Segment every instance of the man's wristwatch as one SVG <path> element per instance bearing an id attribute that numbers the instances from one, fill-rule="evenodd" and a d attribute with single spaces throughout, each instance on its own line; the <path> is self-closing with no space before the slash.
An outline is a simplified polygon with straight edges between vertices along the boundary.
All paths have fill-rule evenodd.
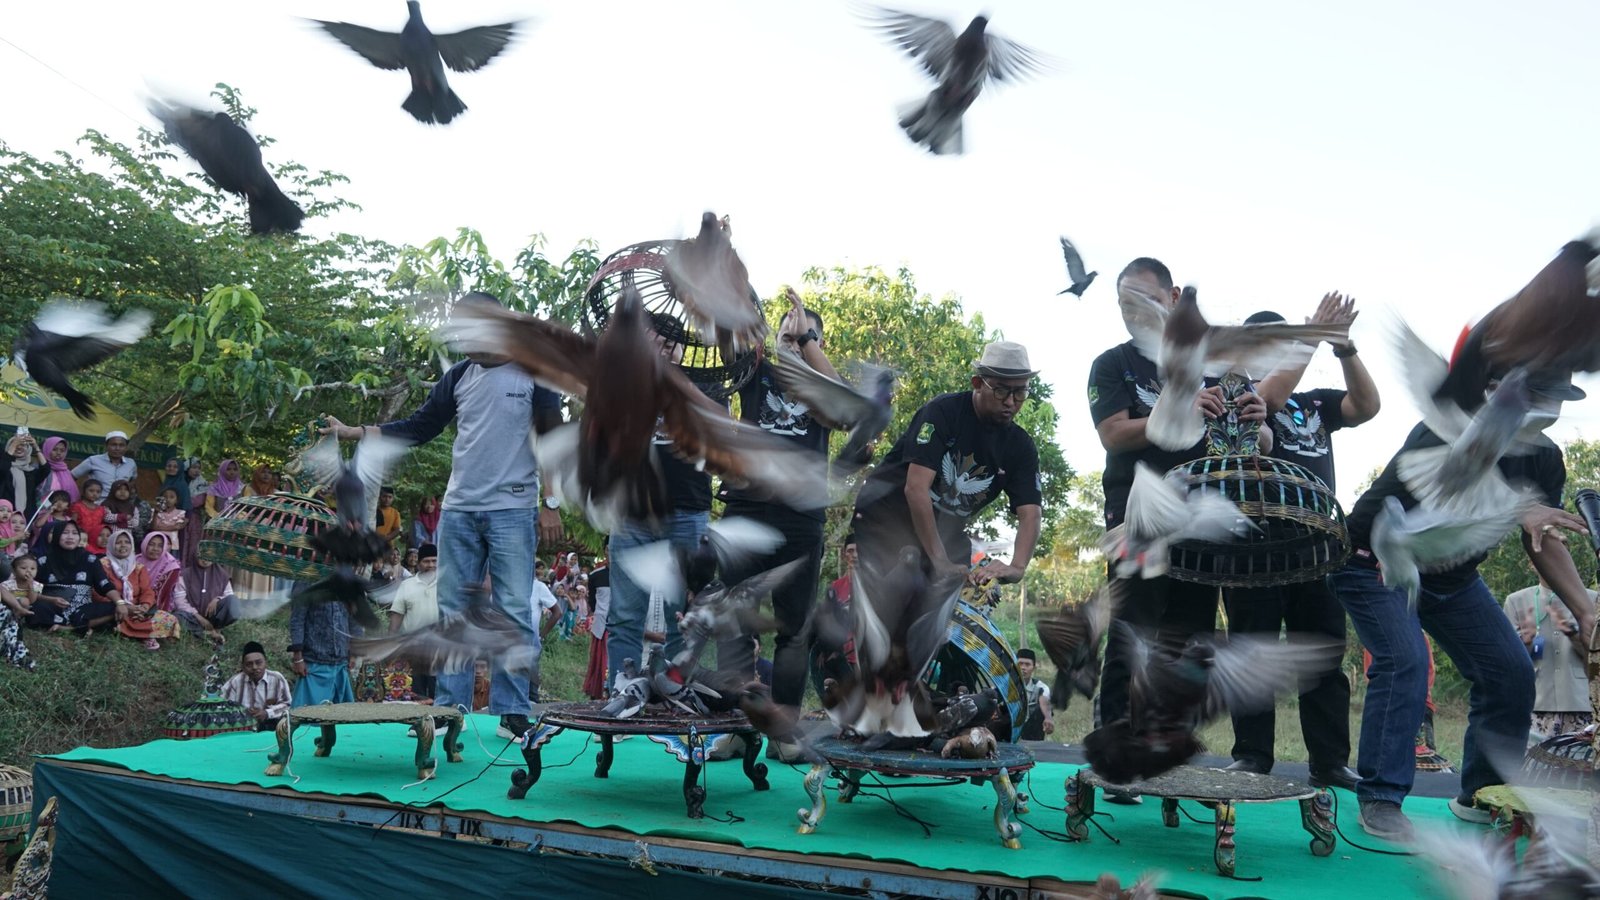
<path id="1" fill-rule="evenodd" d="M 1342 359 L 1351 357 L 1357 355 L 1358 351 L 1356 346 L 1353 342 L 1347 344 L 1342 347 L 1335 347 L 1332 354 L 1337 358 Z"/>
<path id="2" fill-rule="evenodd" d="M 559 510 L 561 506 L 560 501 L 555 495 L 543 497 L 543 504 L 546 509 L 555 510 Z"/>
<path id="3" fill-rule="evenodd" d="M 801 334 L 796 340 L 796 346 L 802 348 L 811 342 L 819 340 L 820 336 L 814 327 Z"/>

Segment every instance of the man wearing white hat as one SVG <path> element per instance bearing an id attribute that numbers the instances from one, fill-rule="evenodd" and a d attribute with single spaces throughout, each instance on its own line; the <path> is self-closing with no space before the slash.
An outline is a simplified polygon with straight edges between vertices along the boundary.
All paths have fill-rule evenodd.
<path id="1" fill-rule="evenodd" d="M 85 474 L 104 485 L 108 497 L 111 485 L 120 480 L 126 480 L 132 488 L 136 485 L 137 469 L 135 462 L 124 455 L 128 446 L 128 436 L 122 430 L 114 430 L 107 433 L 105 440 L 106 453 L 89 456 L 73 469 L 71 475 L 81 481 Z"/>
<path id="2" fill-rule="evenodd" d="M 908 524 L 931 572 L 966 575 L 971 554 L 967 523 L 1004 492 L 1019 523 L 1011 564 L 993 563 L 980 569 L 982 581 L 1020 582 L 1039 537 L 1042 503 L 1037 449 L 1031 436 L 1015 422 L 1036 371 L 1030 367 L 1025 346 L 1012 341 L 988 343 L 976 365 L 968 391 L 938 396 L 917 411 L 909 426 L 868 479 L 857 498 L 854 519 L 861 555 L 867 559 L 877 543 L 879 552 L 897 554 Z"/>

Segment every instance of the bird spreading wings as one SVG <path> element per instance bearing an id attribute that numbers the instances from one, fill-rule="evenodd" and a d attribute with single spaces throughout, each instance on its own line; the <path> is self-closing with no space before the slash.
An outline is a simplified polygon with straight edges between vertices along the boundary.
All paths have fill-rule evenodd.
<path id="1" fill-rule="evenodd" d="M 80 419 L 93 418 L 93 399 L 76 388 L 68 376 L 100 364 L 140 340 L 148 331 L 153 316 L 142 310 L 130 311 L 118 319 L 112 319 L 101 304 L 56 299 L 46 303 L 34 321 L 24 326 L 14 345 L 14 360 L 35 382 L 66 400 Z"/>
<path id="2" fill-rule="evenodd" d="M 892 417 L 892 400 L 895 384 L 894 372 L 884 367 L 863 363 L 858 366 L 857 381 L 861 385 L 859 389 L 815 370 L 797 354 L 781 349 L 772 357 L 773 370 L 786 395 L 804 404 L 810 416 L 830 429 L 847 433 L 848 437 L 836 460 L 835 474 L 849 474 L 869 462 L 873 444 L 888 426 Z"/>
<path id="3" fill-rule="evenodd" d="M 1071 283 L 1068 287 L 1057 294 L 1071 293 L 1080 298 L 1097 276 L 1099 272 L 1088 272 L 1077 249 L 1068 238 L 1060 235 L 1059 240 Z"/>
<path id="4" fill-rule="evenodd" d="M 392 659 L 407 659 L 429 671 L 456 672 L 469 670 L 476 659 L 487 655 L 508 671 L 530 671 L 538 664 L 536 645 L 531 639 L 531 624 L 518 623 L 483 597 L 480 602 L 469 603 L 460 613 L 446 616 L 433 626 L 405 633 L 375 638 L 357 638 L 350 642 L 350 657 L 382 663 Z"/>
<path id="5" fill-rule="evenodd" d="M 959 36 L 948 22 L 920 15 L 879 7 L 872 14 L 878 21 L 877 28 L 887 34 L 910 57 L 918 62 L 929 76 L 937 81 L 943 81 L 952 73 L 958 58 L 957 48 Z M 1046 57 L 1015 41 L 984 32 L 981 37 L 983 51 L 982 77 L 1003 83 L 1018 81 L 1048 65 Z"/>
<path id="6" fill-rule="evenodd" d="M 183 105 L 152 100 L 148 108 L 163 124 L 167 137 L 198 163 L 204 172 L 219 189 L 244 196 L 247 202 L 252 233 L 296 232 L 304 220 L 304 210 L 283 192 L 265 167 L 259 144 L 247 130 L 223 112 L 208 112 Z"/>
<path id="7" fill-rule="evenodd" d="M 678 242 L 665 257 L 664 275 L 700 333 L 714 336 L 727 361 L 747 348 L 762 344 L 767 330 L 767 324 L 749 282 L 748 271 L 730 242 L 730 227 L 725 219 L 719 220 L 713 212 L 703 213 L 700 231 L 695 238 Z"/>

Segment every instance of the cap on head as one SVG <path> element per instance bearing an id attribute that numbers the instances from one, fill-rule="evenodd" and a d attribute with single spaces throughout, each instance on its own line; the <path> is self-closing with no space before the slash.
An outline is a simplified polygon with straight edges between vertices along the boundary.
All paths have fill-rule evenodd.
<path id="1" fill-rule="evenodd" d="M 1586 392 L 1572 383 L 1570 371 L 1546 371 L 1530 373 L 1527 380 L 1527 389 L 1531 395 L 1548 399 L 1564 401 L 1576 401 L 1586 398 Z"/>
<path id="2" fill-rule="evenodd" d="M 1015 379 L 1030 378 L 1038 374 L 1039 370 L 1031 368 L 1026 349 L 1022 344 L 1010 341 L 996 341 L 986 345 L 980 358 L 975 365 L 975 370 L 979 375 L 997 378 Z"/>
<path id="3" fill-rule="evenodd" d="M 436 545 L 431 543 L 425 543 L 420 546 L 417 551 L 419 560 L 431 558 L 437 558 L 438 554 Z"/>
<path id="4" fill-rule="evenodd" d="M 265 651 L 263 645 L 255 641 L 251 641 L 244 644 L 241 649 L 241 658 L 246 657 L 253 653 L 259 653 L 265 656 Z"/>
<path id="5" fill-rule="evenodd" d="M 1024 648 L 1018 650 L 1016 654 L 1018 661 L 1026 660 L 1032 662 L 1036 662 L 1036 654 L 1032 649 Z"/>
<path id="6" fill-rule="evenodd" d="M 1244 324 L 1249 325 L 1259 324 L 1278 323 L 1287 321 L 1283 316 L 1275 312 L 1269 311 L 1261 311 L 1251 315 L 1244 320 Z"/>
<path id="7" fill-rule="evenodd" d="M 113 439 L 121 439 L 127 442 L 128 438 L 126 433 L 120 430 L 112 430 L 105 435 L 105 441 L 109 442 Z"/>

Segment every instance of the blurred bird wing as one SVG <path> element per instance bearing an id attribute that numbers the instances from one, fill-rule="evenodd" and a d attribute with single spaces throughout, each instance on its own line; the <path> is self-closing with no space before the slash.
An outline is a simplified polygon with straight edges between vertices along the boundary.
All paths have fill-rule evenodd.
<path id="1" fill-rule="evenodd" d="M 1206 722 L 1226 712 L 1248 713 L 1272 706 L 1278 693 L 1296 691 L 1301 678 L 1331 670 L 1338 666 L 1345 649 L 1343 643 L 1306 637 L 1292 641 L 1281 641 L 1275 636 L 1262 640 L 1240 635 L 1216 646 L 1202 714 Z"/>
<path id="2" fill-rule="evenodd" d="M 1470 834 L 1444 828 L 1419 828 L 1414 837 L 1415 852 L 1433 863 L 1434 878 L 1449 888 L 1449 896 L 1462 900 L 1499 900 L 1504 886 L 1516 877 L 1516 861 L 1508 846 L 1499 837 L 1474 832 Z"/>
<path id="3" fill-rule="evenodd" d="M 1079 664 L 1084 650 L 1090 642 L 1092 630 L 1081 609 L 1061 611 L 1054 615 L 1036 618 L 1035 626 L 1041 645 L 1053 663 L 1060 669 L 1072 668 Z"/>
<path id="4" fill-rule="evenodd" d="M 473 27 L 456 33 L 435 35 L 438 51 L 444 64 L 455 72 L 472 72 L 484 66 L 504 50 L 516 36 L 521 22 L 509 22 L 504 24 Z"/>
<path id="5" fill-rule="evenodd" d="M 364 58 L 373 65 L 383 70 L 398 70 L 406 67 L 399 33 L 392 33 L 344 22 L 333 22 L 322 20 L 312 20 L 331 35 Z"/>
<path id="6" fill-rule="evenodd" d="M 1168 307 L 1156 298 L 1125 284 L 1119 288 L 1118 299 L 1124 323 L 1136 349 L 1150 361 L 1160 363 L 1161 355 L 1162 338 L 1169 315 Z"/>
<path id="7" fill-rule="evenodd" d="M 729 589 L 729 601 L 736 608 L 748 608 L 753 609 L 759 606 L 761 599 L 769 595 L 797 574 L 805 560 L 793 560 L 747 578 Z"/>
<path id="8" fill-rule="evenodd" d="M 410 442 L 383 435 L 380 429 L 376 434 L 369 433 L 358 442 L 351 463 L 369 497 L 376 498 L 387 477 L 398 462 L 412 446 Z"/>
<path id="9" fill-rule="evenodd" d="M 299 454 L 300 467 L 303 480 L 303 485 L 309 494 L 311 486 L 331 487 L 344 469 L 344 459 L 340 451 L 339 441 L 332 435 L 323 435 Z"/>
<path id="10" fill-rule="evenodd" d="M 1070 280 L 1075 284 L 1081 282 L 1087 276 L 1087 271 L 1079 253 L 1069 239 L 1060 235 L 1059 239 Z"/>
<path id="11" fill-rule="evenodd" d="M 684 577 L 678 552 L 669 541 L 658 541 L 623 550 L 618 553 L 616 563 L 633 583 L 649 591 L 659 590 L 664 596 L 681 600 L 685 594 Z"/>
<path id="12" fill-rule="evenodd" d="M 1447 361 L 1421 339 L 1404 320 L 1396 320 L 1393 337 L 1403 382 L 1425 425 L 1447 443 L 1453 443 L 1470 424 L 1472 416 L 1450 400 L 1436 400 L 1433 395 L 1445 381 L 1449 367 Z"/>
<path id="13" fill-rule="evenodd" d="M 730 242 L 727 232 L 714 223 L 707 223 L 695 238 L 677 242 L 665 256 L 664 271 L 668 280 L 677 290 L 673 293 L 694 320 L 732 332 L 741 345 L 754 345 L 764 340 L 767 328 L 766 321 L 750 286 L 747 269 Z"/>
<path id="14" fill-rule="evenodd" d="M 913 607 L 904 614 L 910 617 L 910 624 L 906 630 L 905 647 L 909 669 L 915 678 L 920 678 L 937 653 L 948 641 L 951 620 L 965 582 L 964 576 L 957 575 L 930 578 L 922 595 L 912 598 Z"/>
<path id="15" fill-rule="evenodd" d="M 33 324 L 40 334 L 39 346 L 61 371 L 72 372 L 100 363 L 144 337 L 152 321 L 151 314 L 143 310 L 131 310 L 114 321 L 100 303 L 56 299 L 46 302 Z"/>
<path id="16" fill-rule="evenodd" d="M 1439 571 L 1469 560 L 1497 545 L 1507 532 L 1516 526 L 1522 510 L 1516 505 L 1497 504 L 1493 507 L 1477 510 L 1412 510 L 1395 523 L 1391 518 L 1391 527 L 1397 530 L 1399 540 L 1404 542 L 1420 571 Z"/>
<path id="17" fill-rule="evenodd" d="M 936 80 L 944 77 L 952 61 L 957 38 L 956 32 L 948 22 L 910 13 L 902 12 L 878 6 L 867 13 L 880 22 L 874 27 L 887 33 L 906 54 L 918 61 L 929 75 Z"/>
<path id="18" fill-rule="evenodd" d="M 1244 536 L 1251 531 L 1260 529 L 1246 517 L 1236 504 L 1216 492 L 1204 490 L 1197 490 L 1187 496 L 1186 503 L 1187 516 L 1181 528 L 1171 536 L 1172 540 L 1194 540 L 1219 542 Z"/>
<path id="19" fill-rule="evenodd" d="M 881 668 L 887 660 L 890 648 L 889 634 L 875 605 L 876 601 L 872 595 L 881 581 L 866 577 L 862 565 L 858 565 L 852 576 L 853 584 L 850 604 L 855 624 L 853 631 L 858 658 L 858 665 L 864 672 L 874 672 Z M 868 583 L 874 585 L 869 593 Z"/>
<path id="20" fill-rule="evenodd" d="M 484 352 L 508 357 L 537 381 L 569 395 L 583 397 L 592 378 L 596 360 L 596 341 L 557 323 L 526 314 L 511 311 L 492 303 L 461 303 L 455 307 L 448 323 L 439 329 L 439 336 L 462 352 Z"/>
<path id="21" fill-rule="evenodd" d="M 1173 534 L 1183 529 L 1190 515 L 1185 488 L 1157 472 L 1145 463 L 1136 463 L 1136 471 L 1126 507 L 1125 520 L 1128 531 L 1139 538 L 1162 537 Z"/>
<path id="22" fill-rule="evenodd" d="M 985 39 L 988 58 L 987 63 L 987 76 L 997 83 L 1015 82 L 1053 66 L 1049 57 L 1015 41 L 986 32 Z"/>
<path id="23" fill-rule="evenodd" d="M 832 430 L 846 431 L 873 412 L 874 404 L 869 398 L 843 382 L 820 373 L 805 362 L 798 354 L 781 349 L 770 357 L 775 375 L 786 396 L 805 404 L 811 417 Z M 872 372 L 863 371 L 863 384 L 869 383 L 864 377 L 873 377 L 880 368 L 872 367 Z"/>
<path id="24" fill-rule="evenodd" d="M 494 655 L 526 641 L 528 629 L 489 604 L 470 604 L 460 615 L 444 619 L 432 627 L 383 638 L 351 640 L 351 655 L 379 662 L 394 658 L 408 658 L 430 667 L 435 671 L 452 671 L 465 668 L 485 652 Z"/>
<path id="25" fill-rule="evenodd" d="M 781 531 L 771 526 L 747 517 L 733 516 L 720 519 L 708 527 L 707 535 L 717 555 L 721 568 L 739 568 L 752 558 L 767 555 L 786 543 Z"/>
<path id="26" fill-rule="evenodd" d="M 1230 371 L 1246 373 L 1258 378 L 1283 368 L 1300 366 L 1309 361 L 1320 341 L 1344 341 L 1348 336 L 1348 324 L 1336 326 L 1318 325 L 1289 325 L 1281 322 L 1238 326 L 1212 326 L 1207 334 L 1206 373 L 1217 377 Z"/>

